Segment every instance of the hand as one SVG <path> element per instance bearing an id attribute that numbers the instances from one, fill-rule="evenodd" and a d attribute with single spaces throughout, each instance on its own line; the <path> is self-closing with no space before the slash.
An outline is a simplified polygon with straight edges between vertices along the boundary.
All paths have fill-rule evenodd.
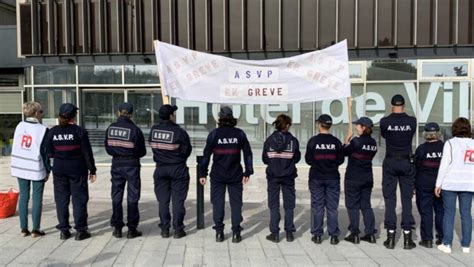
<path id="1" fill-rule="evenodd" d="M 441 195 L 441 187 L 436 187 L 434 191 L 435 196 L 439 198 Z"/>
<path id="2" fill-rule="evenodd" d="M 414 189 L 413 192 L 413 196 L 416 196 L 416 189 Z"/>
<path id="3" fill-rule="evenodd" d="M 345 140 L 345 144 L 348 144 L 350 141 L 353 135 L 354 134 L 348 134 Z"/>
<path id="4" fill-rule="evenodd" d="M 48 173 L 46 177 L 44 177 L 44 182 L 47 182 L 49 179 L 50 174 Z"/>
<path id="5" fill-rule="evenodd" d="M 92 184 L 93 183 L 96 181 L 97 177 L 95 174 L 90 174 L 89 176 L 89 180 Z"/>
<path id="6" fill-rule="evenodd" d="M 247 176 L 243 176 L 242 182 L 244 185 L 248 183 L 249 182 L 249 178 L 251 177 Z"/>
<path id="7" fill-rule="evenodd" d="M 203 187 L 206 183 L 206 180 L 208 180 L 204 177 L 200 177 L 202 178 L 199 178 L 199 182 Z"/>

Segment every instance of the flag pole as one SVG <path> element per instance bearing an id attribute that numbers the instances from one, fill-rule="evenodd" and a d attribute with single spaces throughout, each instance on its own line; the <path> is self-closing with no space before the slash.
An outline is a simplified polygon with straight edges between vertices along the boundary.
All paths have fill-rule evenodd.
<path id="1" fill-rule="evenodd" d="M 163 78 L 163 74 L 161 72 L 159 67 L 158 66 L 159 64 L 157 56 L 157 62 L 156 66 L 158 71 L 158 75 L 160 84 L 162 99 L 162 103 L 163 105 L 168 104 L 170 104 L 170 97 L 167 95 L 165 86 L 164 85 L 163 81 L 165 81 L 161 78 Z M 156 54 L 158 47 L 158 40 L 154 40 L 156 41 L 153 41 L 154 48 Z"/>
<path id="2" fill-rule="evenodd" d="M 348 115 L 348 128 L 347 133 L 346 140 L 347 144 L 350 140 L 350 138 L 353 134 L 352 120 L 352 97 L 348 97 L 347 99 Z"/>

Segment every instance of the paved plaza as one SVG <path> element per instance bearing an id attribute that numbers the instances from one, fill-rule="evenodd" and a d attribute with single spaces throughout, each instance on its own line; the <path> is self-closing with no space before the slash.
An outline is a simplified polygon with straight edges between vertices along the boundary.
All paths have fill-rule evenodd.
<path id="1" fill-rule="evenodd" d="M 143 231 L 144 236 L 132 240 L 113 238 L 109 222 L 111 211 L 109 166 L 98 166 L 98 182 L 90 185 L 89 222 L 92 238 L 82 241 L 76 241 L 72 238 L 66 241 L 59 240 L 59 233 L 55 228 L 57 221 L 51 179 L 47 184 L 45 189 L 42 226 L 48 235 L 41 238 L 21 237 L 18 216 L 0 220 L 0 265 L 4 266 L 82 266 L 86 265 L 101 266 L 271 266 L 444 266 L 474 266 L 474 251 L 467 255 L 461 252 L 459 243 L 460 229 L 459 217 L 457 217 L 453 254 L 447 255 L 436 250 L 419 247 L 408 251 L 402 248 L 403 239 L 398 232 L 398 242 L 395 250 L 384 249 L 382 243 L 386 236 L 383 227 L 384 204 L 381 191 L 381 168 L 375 168 L 375 185 L 372 201 L 380 234 L 377 244 L 362 243 L 358 245 L 342 241 L 336 246 L 330 245 L 326 234 L 322 245 L 316 245 L 310 241 L 310 196 L 307 185 L 308 168 L 300 168 L 296 185 L 297 195 L 297 206 L 295 212 L 296 240 L 289 244 L 284 238 L 277 244 L 267 241 L 265 237 L 268 233 L 269 213 L 266 202 L 266 182 L 263 168 L 257 168 L 256 173 L 244 190 L 244 204 L 243 241 L 237 245 L 231 242 L 229 206 L 226 211 L 226 242 L 216 244 L 212 223 L 211 206 L 209 202 L 209 185 L 205 189 L 205 230 L 196 230 L 196 187 L 195 168 L 189 168 L 192 177 L 187 203 L 186 229 L 189 236 L 178 240 L 161 238 L 158 226 L 158 206 L 154 195 L 152 175 L 154 168 L 150 166 L 143 166 L 142 171 L 141 222 L 139 229 Z M 0 158 L 0 190 L 5 191 L 10 187 L 18 188 L 16 180 L 9 176 L 9 158 Z M 344 197 L 341 193 L 339 218 L 339 222 L 342 233 L 341 240 L 347 233 L 348 219 L 344 203 Z M 418 227 L 419 217 L 414 205 L 414 212 Z M 415 238 L 418 244 L 419 238 L 417 228 Z"/>

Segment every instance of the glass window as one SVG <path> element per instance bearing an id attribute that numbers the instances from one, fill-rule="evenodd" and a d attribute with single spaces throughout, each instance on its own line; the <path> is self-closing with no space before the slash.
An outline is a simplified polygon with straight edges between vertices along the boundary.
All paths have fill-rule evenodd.
<path id="1" fill-rule="evenodd" d="M 377 60 L 373 61 L 367 61 L 367 80 L 412 80 L 416 79 L 416 72 L 417 74 L 416 65 L 416 60 Z"/>
<path id="2" fill-rule="evenodd" d="M 25 84 L 27 85 L 31 85 L 32 83 L 31 75 L 32 71 L 32 67 L 26 67 L 25 70 Z"/>
<path id="3" fill-rule="evenodd" d="M 95 65 L 93 66 L 79 66 L 79 83 L 84 84 L 122 84 L 122 79 L 121 66 L 111 65 Z"/>
<path id="4" fill-rule="evenodd" d="M 358 47 L 373 47 L 374 45 L 374 0 L 359 0 L 358 15 Z"/>
<path id="5" fill-rule="evenodd" d="M 319 24 L 318 28 L 319 32 L 319 47 L 322 48 L 328 47 L 336 42 L 336 15 L 335 17 L 336 11 L 336 1 L 330 0 L 319 0 Z"/>
<path id="6" fill-rule="evenodd" d="M 466 61 L 464 62 L 423 62 L 422 69 L 422 76 L 425 77 L 468 77 L 468 62 Z"/>
<path id="7" fill-rule="evenodd" d="M 60 66 L 34 66 L 34 82 L 36 85 L 41 84 L 76 84 L 76 73 L 74 65 L 64 65 Z"/>
<path id="8" fill-rule="evenodd" d="M 379 147 L 378 152 L 374 160 L 374 165 L 381 165 L 385 155 L 386 148 L 385 141 L 381 136 L 379 124 L 381 118 L 391 113 L 391 98 L 396 94 L 401 94 L 405 99 L 405 112 L 411 116 L 415 116 L 416 102 L 417 91 L 415 82 L 406 82 L 404 83 L 382 83 L 378 84 L 372 83 L 367 84 L 367 92 L 365 96 L 365 100 L 366 115 L 372 119 L 375 125 L 372 137 L 376 140 Z M 413 138 L 413 149 L 415 148 L 416 142 L 416 138 Z"/>
<path id="9" fill-rule="evenodd" d="M 11 155 L 13 140 L 14 132 L 17 125 L 22 119 L 22 114 L 0 114 L 0 156 L 7 156 Z"/>
<path id="10" fill-rule="evenodd" d="M 34 92 L 34 100 L 40 103 L 42 107 L 43 111 L 43 118 L 48 119 L 53 119 L 57 118 L 59 112 L 59 108 L 61 104 L 66 103 L 72 103 L 77 105 L 76 92 L 76 88 L 36 88 Z"/>
<path id="11" fill-rule="evenodd" d="M 339 13 L 338 20 L 339 18 L 338 28 L 339 26 L 338 35 L 338 40 L 342 40 L 347 39 L 348 47 L 354 47 L 354 38 L 355 8 L 355 1 L 339 1 Z"/>
<path id="12" fill-rule="evenodd" d="M 353 79 L 361 79 L 362 77 L 362 65 L 360 64 L 349 64 L 349 70 L 350 78 Z"/>
<path id="13" fill-rule="evenodd" d="M 385 0 L 383 1 L 378 1 L 377 33 L 378 38 L 377 42 L 378 46 L 393 46 L 393 35 L 392 31 L 393 27 L 393 9 L 394 5 L 393 0 Z"/>
<path id="14" fill-rule="evenodd" d="M 158 70 L 156 65 L 125 65 L 125 84 L 159 84 Z"/>
<path id="15" fill-rule="evenodd" d="M 412 5 L 413 0 L 398 0 L 397 13 L 397 46 L 408 46 L 413 44 L 412 36 L 413 34 L 413 3 Z"/>

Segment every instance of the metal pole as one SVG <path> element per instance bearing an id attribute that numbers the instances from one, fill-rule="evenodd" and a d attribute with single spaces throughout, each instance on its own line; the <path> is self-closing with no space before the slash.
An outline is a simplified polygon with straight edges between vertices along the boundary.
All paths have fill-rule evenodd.
<path id="1" fill-rule="evenodd" d="M 196 186 L 197 198 L 196 202 L 197 208 L 197 216 L 196 214 L 197 220 L 197 229 L 204 229 L 204 224 L 205 226 L 204 219 L 204 186 L 200 184 L 199 179 L 199 175 L 200 163 L 202 160 L 202 156 L 196 156 L 197 165 L 196 166 Z"/>

